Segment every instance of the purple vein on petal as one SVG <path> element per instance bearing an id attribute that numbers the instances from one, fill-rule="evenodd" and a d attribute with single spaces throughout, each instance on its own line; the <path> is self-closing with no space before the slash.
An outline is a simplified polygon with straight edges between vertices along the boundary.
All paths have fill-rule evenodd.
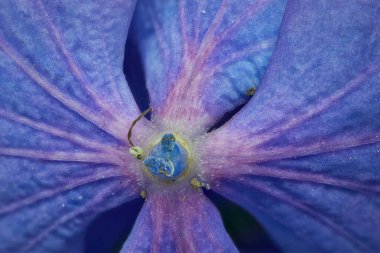
<path id="1" fill-rule="evenodd" d="M 253 17 L 254 14 L 259 11 L 272 0 L 258 0 L 253 4 L 248 7 L 231 25 L 224 30 L 224 32 L 217 38 L 219 39 L 214 42 L 214 47 L 224 40 L 229 37 L 235 32 L 239 29 L 236 29 L 244 22 L 248 19 Z"/>
<path id="2" fill-rule="evenodd" d="M 364 251 L 362 252 L 371 252 L 371 250 L 362 242 L 358 240 L 354 237 L 348 233 L 341 227 L 337 224 L 325 216 L 312 209 L 312 208 L 296 199 L 291 196 L 283 191 L 277 189 L 273 186 L 269 187 L 257 181 L 250 181 L 249 183 L 245 182 L 245 184 L 254 188 L 261 192 L 262 192 L 282 202 L 312 218 L 319 222 L 321 224 L 326 226 L 339 235 L 355 245 L 359 249 Z"/>
<path id="3" fill-rule="evenodd" d="M 323 112 L 333 105 L 338 101 L 342 99 L 354 91 L 361 85 L 363 85 L 366 81 L 379 72 L 380 65 L 375 65 L 367 68 L 350 81 L 345 86 L 329 96 L 321 100 L 317 100 L 320 102 L 318 104 L 312 105 L 311 109 L 302 114 L 297 115 L 297 117 L 291 118 L 287 123 L 281 124 L 277 124 L 278 127 L 273 130 L 269 133 L 260 135 L 260 138 L 257 138 L 255 144 L 262 144 L 279 136 L 286 130 L 293 128 L 298 126 L 307 120 L 316 116 Z"/>
<path id="4" fill-rule="evenodd" d="M 31 127 L 35 129 L 51 135 L 59 137 L 77 144 L 81 146 L 86 148 L 90 148 L 98 150 L 104 150 L 111 149 L 109 146 L 93 141 L 82 136 L 74 133 L 65 131 L 48 124 L 41 122 L 36 121 L 27 117 L 22 116 L 13 112 L 0 108 L 0 117 Z"/>
<path id="5" fill-rule="evenodd" d="M 179 12 L 180 25 L 180 29 L 182 41 L 183 49 L 183 54 L 182 54 L 184 58 L 187 57 L 187 56 L 189 52 L 189 44 L 187 38 L 187 24 L 185 12 L 185 1 L 187 0 L 179 0 L 178 7 L 179 9 L 178 14 Z"/>
<path id="6" fill-rule="evenodd" d="M 296 182 L 308 182 L 317 184 L 321 184 L 347 189 L 353 191 L 369 194 L 380 194 L 380 184 L 372 185 L 368 185 L 367 183 L 363 183 L 345 179 L 330 176 L 323 173 L 314 173 L 297 171 L 293 171 L 275 168 L 264 167 L 260 169 L 256 167 L 251 170 L 252 175 L 259 176 L 270 177 L 279 179 L 284 180 L 288 180 Z"/>
<path id="7" fill-rule="evenodd" d="M 239 165 L 239 171 L 222 171 L 217 173 L 218 178 L 231 178 L 231 172 L 235 176 L 247 176 L 264 177 L 277 179 L 282 180 L 287 180 L 291 181 L 295 183 L 309 183 L 325 185 L 367 194 L 373 194 L 380 195 L 380 184 L 372 185 L 368 185 L 368 183 L 362 182 L 358 182 L 342 178 L 327 175 L 326 173 L 313 173 L 306 171 L 283 169 L 276 167 L 272 167 L 257 165 Z"/>
<path id="8" fill-rule="evenodd" d="M 114 121 L 110 123 L 108 119 L 104 118 L 99 115 L 93 113 L 89 108 L 66 95 L 40 75 L 28 62 L 8 45 L 6 43 L 4 39 L 0 35 L 0 48 L 10 57 L 11 57 L 18 66 L 38 85 L 43 89 L 52 97 L 59 101 L 69 109 L 77 113 L 106 132 L 119 139 L 120 140 L 124 140 L 122 133 L 123 126 L 117 125 Z"/>
<path id="9" fill-rule="evenodd" d="M 198 50 L 196 50 L 195 56 L 188 55 L 182 59 L 184 66 L 186 62 L 186 67 L 182 66 L 180 67 L 179 74 L 174 82 L 179 83 L 173 87 L 170 91 L 170 95 L 169 95 L 164 108 L 164 114 L 169 114 L 166 118 L 178 118 L 180 107 L 175 107 L 175 111 L 171 110 L 172 106 L 175 102 L 173 99 L 181 101 L 191 100 L 194 108 L 199 107 L 198 103 L 200 103 L 198 94 L 199 84 L 199 80 L 194 81 L 191 86 L 190 85 L 191 90 L 185 89 L 179 84 L 186 84 L 192 79 L 194 74 L 198 72 L 197 70 L 202 68 L 203 52 L 202 54 L 203 49 L 213 38 L 215 31 L 218 27 L 223 19 L 224 15 L 228 9 L 230 2 L 223 0 L 218 9 L 214 17 L 212 22 L 208 28 L 205 35 L 202 40 L 200 46 Z"/>
<path id="10" fill-rule="evenodd" d="M 337 140 L 320 140 L 307 146 L 288 147 L 282 148 L 276 148 L 274 151 L 265 149 L 262 150 L 258 149 L 254 149 L 247 147 L 238 155 L 231 155 L 231 153 L 223 153 L 219 154 L 214 152 L 210 152 L 207 162 L 209 164 L 219 164 L 221 155 L 228 158 L 230 164 L 234 161 L 239 164 L 255 164 L 272 161 L 287 159 L 334 152 L 341 151 L 373 144 L 380 142 L 380 133 L 369 136 L 359 136 L 341 138 Z M 214 159 L 210 158 L 212 154 L 216 158 Z"/>
<path id="11" fill-rule="evenodd" d="M 97 93 L 93 88 L 80 68 L 74 58 L 65 46 L 60 32 L 56 26 L 53 21 L 41 0 L 38 0 L 36 9 L 42 12 L 42 16 L 52 36 L 55 43 L 63 55 L 73 75 L 79 82 L 82 87 L 98 106 L 105 112 L 106 112 L 109 117 L 113 118 L 112 112 L 115 110 L 111 106 L 100 98 Z"/>
<path id="12" fill-rule="evenodd" d="M 152 224 L 152 233 L 151 252 L 159 252 L 160 244 L 160 239 L 165 240 L 165 237 L 163 232 L 164 230 L 164 220 L 166 219 L 165 214 L 167 214 L 168 210 L 164 210 L 170 205 L 163 204 L 162 206 L 162 200 L 157 200 L 159 201 L 151 201 L 154 203 L 154 207 L 150 206 L 150 217 Z M 152 205 L 152 203 L 149 204 Z"/>
<path id="13" fill-rule="evenodd" d="M 109 82 L 113 83 L 110 86 L 111 90 L 111 94 L 113 98 L 115 98 L 118 102 L 120 106 L 123 105 L 124 105 L 126 109 L 129 106 L 123 98 L 118 88 L 117 87 L 117 82 L 115 79 L 114 75 L 111 74 L 112 72 L 110 61 L 110 57 L 107 50 L 105 41 L 102 41 L 101 45 L 102 47 L 102 53 L 104 54 L 104 58 L 107 59 L 107 63 L 109 64 L 105 64 L 106 70 L 108 74 L 109 72 L 109 76 L 105 76 L 111 79 Z M 119 111 L 123 114 L 125 114 L 125 110 L 123 110 Z M 118 120 L 121 115 L 119 113 L 119 117 L 115 120 Z M 123 84 L 127 86 L 127 83 L 125 83 Z M 128 119 L 123 119 L 124 121 Z"/>
<path id="14" fill-rule="evenodd" d="M 0 147 L 0 156 L 22 157 L 27 158 L 44 160 L 49 161 L 72 162 L 95 163 L 102 163 L 118 165 L 122 163 L 121 159 L 114 155 L 103 153 L 88 152 L 76 151 L 72 152 L 64 151 L 45 151 L 29 149 L 16 148 Z"/>
<path id="15" fill-rule="evenodd" d="M 20 199 L 15 202 L 13 202 L 4 207 L 0 208 L 0 215 L 7 214 L 16 210 L 39 202 L 46 199 L 51 198 L 59 194 L 90 184 L 101 181 L 111 179 L 122 178 L 126 178 L 129 176 L 124 175 L 119 172 L 115 173 L 111 173 L 103 171 L 100 173 L 76 180 L 70 180 L 70 182 L 62 186 L 51 189 L 43 190 L 33 195 L 31 195 L 25 198 Z"/>
<path id="16" fill-rule="evenodd" d="M 201 14 L 206 5 L 207 1 L 205 0 L 201 1 L 198 1 L 197 4 L 197 12 L 195 18 L 195 27 L 194 25 L 195 32 L 193 46 L 191 47 L 196 48 L 198 47 L 199 40 L 200 26 L 200 24 Z"/>
<path id="17" fill-rule="evenodd" d="M 229 5 L 233 2 L 231 1 L 223 0 L 218 9 L 213 19 L 211 24 L 209 26 L 201 42 L 200 46 L 198 50 L 198 53 L 203 52 L 209 45 L 214 37 L 214 33 L 221 23 L 225 14 L 228 10 Z"/>
<path id="18" fill-rule="evenodd" d="M 180 231 L 175 231 L 182 236 L 182 242 L 178 245 L 176 246 L 180 246 L 178 253 L 179 252 L 184 252 L 187 250 L 190 252 L 196 252 L 195 243 L 193 236 L 194 231 L 192 229 L 188 229 L 190 226 L 190 228 L 195 225 L 193 224 L 188 224 L 188 222 L 193 215 L 186 216 L 188 211 L 190 214 L 193 212 L 195 213 L 200 211 L 198 210 L 194 210 L 194 206 L 190 206 L 187 208 L 187 212 L 185 212 L 184 213 L 183 206 L 183 202 L 182 204 L 180 198 L 178 198 L 179 204 L 179 208 L 175 213 L 177 217 L 178 215 L 178 220 L 176 220 L 176 229 Z M 200 214 L 195 214 L 194 217 L 195 217 Z M 189 196 L 189 198 L 193 197 L 194 196 Z M 188 198 L 186 202 L 189 201 Z M 200 200 L 195 200 L 198 201 Z"/>
<path id="19" fill-rule="evenodd" d="M 64 215 L 56 221 L 36 235 L 32 237 L 29 241 L 18 253 L 23 253 L 28 252 L 32 249 L 37 246 L 38 243 L 62 225 L 66 224 L 66 223 L 80 215 L 88 212 L 96 206 L 101 204 L 107 196 L 106 195 L 116 188 L 115 186 L 111 186 L 96 194 L 94 198 L 89 202 L 81 207 L 76 209 L 75 210 Z"/>
<path id="20" fill-rule="evenodd" d="M 204 60 L 213 52 L 217 45 L 226 39 L 226 38 L 231 37 L 231 34 L 237 31 L 237 27 L 238 27 L 248 18 L 252 18 L 254 13 L 260 10 L 263 6 L 269 2 L 268 0 L 258 0 L 253 4 L 248 7 L 235 21 L 222 32 L 222 34 L 216 37 L 213 36 L 216 28 L 220 23 L 223 16 L 226 10 L 224 10 L 225 6 L 220 14 L 218 9 L 217 16 L 217 20 L 211 25 L 209 30 L 206 34 L 205 38 L 202 42 L 201 46 L 199 50 L 199 58 Z M 206 37 L 206 36 L 211 36 L 212 37 Z M 210 34 L 208 33 L 210 30 Z"/>
<path id="21" fill-rule="evenodd" d="M 324 153 L 328 153 L 350 149 L 377 143 L 380 142 L 380 132 L 371 136 L 351 137 L 345 137 L 340 140 L 328 141 L 327 140 L 316 142 L 311 145 L 307 146 L 291 147 L 283 148 L 279 148 L 274 151 L 266 152 L 268 151 L 257 152 L 257 159 L 253 159 L 252 163 L 253 162 L 258 163 L 262 162 L 279 160 L 284 159 L 320 154 Z"/>
<path id="22" fill-rule="evenodd" d="M 173 99 L 187 101 L 185 100 L 191 101 L 192 108 L 189 108 L 187 113 L 198 114 L 197 108 L 201 107 L 202 98 L 199 94 L 199 90 L 205 78 L 210 77 L 213 73 L 208 73 L 202 76 L 204 67 L 205 60 L 213 53 L 217 45 L 233 33 L 237 31 L 236 27 L 248 18 L 252 18 L 253 14 L 261 9 L 268 1 L 258 1 L 248 7 L 247 10 L 232 23 L 226 29 L 221 35 L 215 36 L 215 32 L 219 27 L 232 2 L 224 0 L 220 5 L 200 45 L 198 50 L 196 50 L 194 55 L 186 54 L 182 65 L 186 65 L 186 69 L 182 66 L 180 70 L 176 81 L 177 85 L 170 91 L 163 113 L 167 114 L 167 118 L 178 118 L 180 108 L 176 106 L 175 110 L 171 110 L 171 106 L 174 102 Z M 181 84 L 186 84 L 191 82 L 190 90 L 186 89 L 184 90 Z M 256 48 L 249 48 L 245 53 L 250 54 L 249 50 L 258 51 Z M 205 114 L 202 118 L 208 118 Z M 201 122 L 206 119 L 200 119 Z M 234 60 L 232 56 L 231 61 Z"/>
<path id="23" fill-rule="evenodd" d="M 232 199 L 231 196 L 238 194 L 243 201 L 244 199 L 246 203 L 248 203 L 252 202 L 248 195 L 241 195 L 241 193 L 230 187 L 223 187 L 223 189 L 216 189 L 216 192 L 223 196 L 223 195 L 227 194 L 231 197 L 229 198 Z M 314 248 L 319 248 L 324 253 L 324 249 L 318 244 L 314 241 L 310 240 L 310 238 L 303 233 L 298 230 L 292 230 L 292 231 L 297 237 L 301 238 L 310 245 Z M 278 223 L 284 225 L 282 226 L 287 227 L 290 225 L 280 217 L 273 214 L 270 218 Z M 268 213 L 267 212 L 267 209 L 259 205 L 254 205 L 255 209 L 260 211 L 264 214 Z"/>

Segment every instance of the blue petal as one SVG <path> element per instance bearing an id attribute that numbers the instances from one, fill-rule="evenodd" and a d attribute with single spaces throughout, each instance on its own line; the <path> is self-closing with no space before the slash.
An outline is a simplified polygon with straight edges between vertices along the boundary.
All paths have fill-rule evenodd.
<path id="1" fill-rule="evenodd" d="M 34 2 L 26 1 L 2 1 L 0 11 L 0 70 L 1 76 L 0 83 L 2 91 L 0 96 L 1 108 L 25 116 L 54 125 L 59 121 L 59 126 L 68 130 L 74 129 L 93 138 L 104 136 L 106 132 L 119 139 L 125 139 L 129 121 L 138 115 L 138 111 L 127 85 L 122 71 L 124 47 L 129 22 L 134 5 L 133 1 L 114 1 L 105 5 L 99 2 L 83 4 L 79 4 L 75 1 L 69 1 L 64 3 L 47 1 L 38 1 Z"/>
<path id="2" fill-rule="evenodd" d="M 378 18 L 380 7 L 379 1 L 289 1 L 285 14 L 277 46 L 262 83 L 254 97 L 243 110 L 224 126 L 210 135 L 204 144 L 204 161 L 209 179 L 214 181 L 214 190 L 245 206 L 265 223 L 269 231 L 288 252 L 377 252 L 380 246 L 377 236 L 380 232 L 380 176 L 378 168 L 380 161 L 380 91 L 379 87 L 380 79 L 380 24 Z"/>
<path id="3" fill-rule="evenodd" d="M 137 8 L 134 30 L 133 34 L 138 45 L 143 59 L 148 89 L 150 93 L 150 98 L 157 121 L 168 125 L 183 124 L 188 132 L 202 131 L 211 126 L 227 112 L 239 105 L 244 103 L 250 98 L 245 94 L 249 89 L 258 85 L 266 67 L 273 50 L 285 5 L 286 0 L 230 1 L 215 0 L 211 1 L 159 1 L 140 1 Z"/>
<path id="4" fill-rule="evenodd" d="M 127 148 L 126 144 L 127 130 L 131 122 L 139 113 L 124 78 L 122 70 L 124 45 L 130 20 L 134 6 L 134 1 L 90 1 L 86 3 L 75 1 L 26 1 L 1 1 L 0 6 L 0 218 L 0 252 L 73 252 L 68 247 L 82 238 L 79 234 L 89 220 L 100 212 L 137 196 L 137 177 L 132 169 L 132 158 L 126 155 Z"/>
<path id="5" fill-rule="evenodd" d="M 77 234 L 85 229 L 87 223 L 97 214 L 107 209 L 120 204 L 138 195 L 138 189 L 135 185 L 134 179 L 125 174 L 118 168 L 102 165 L 98 166 L 83 164 L 56 162 L 50 163 L 43 161 L 14 158 L 7 158 L 1 157 L 0 162 L 1 171 L 0 180 L 2 187 L 0 193 L 1 198 L 0 219 L 0 252 L 64 252 Z M 74 241 L 80 241 L 79 237 Z"/>
<path id="6" fill-rule="evenodd" d="M 158 252 L 162 253 L 177 252 L 238 252 L 230 237 L 225 230 L 219 213 L 215 207 L 202 193 L 188 187 L 185 189 L 173 187 L 168 188 L 164 191 L 158 188 L 148 191 L 147 199 L 139 215 L 132 231 L 127 241 L 121 251 L 122 253 L 133 252 Z"/>

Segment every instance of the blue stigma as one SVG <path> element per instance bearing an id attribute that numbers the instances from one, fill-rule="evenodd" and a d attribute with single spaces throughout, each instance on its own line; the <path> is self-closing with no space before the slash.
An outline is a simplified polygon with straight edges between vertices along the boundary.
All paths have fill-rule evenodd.
<path id="1" fill-rule="evenodd" d="M 152 175 L 165 180 L 175 180 L 179 178 L 187 168 L 188 153 L 182 146 L 181 144 L 177 142 L 173 134 L 164 134 L 160 142 L 153 147 L 148 156 L 143 162 L 148 169 Z"/>

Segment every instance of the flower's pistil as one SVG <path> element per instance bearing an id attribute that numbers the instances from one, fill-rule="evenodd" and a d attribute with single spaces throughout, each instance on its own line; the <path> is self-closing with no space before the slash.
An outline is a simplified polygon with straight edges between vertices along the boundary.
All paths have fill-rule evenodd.
<path id="1" fill-rule="evenodd" d="M 153 147 L 148 155 L 143 162 L 145 166 L 148 170 L 150 174 L 159 179 L 170 181 L 174 181 L 178 179 L 183 175 L 186 170 L 188 166 L 188 153 L 186 149 L 177 141 L 174 135 L 169 133 L 170 134 L 164 134 L 160 142 Z"/>

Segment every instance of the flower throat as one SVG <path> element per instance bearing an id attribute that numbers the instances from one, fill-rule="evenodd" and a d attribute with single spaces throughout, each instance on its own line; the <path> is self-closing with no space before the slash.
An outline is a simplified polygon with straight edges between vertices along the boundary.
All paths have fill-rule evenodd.
<path id="1" fill-rule="evenodd" d="M 134 145 L 131 139 L 132 133 L 132 129 L 141 118 L 153 109 L 149 108 L 141 114 L 137 119 L 133 121 L 128 133 L 128 140 L 131 146 L 130 153 L 140 160 L 142 160 L 146 171 L 150 175 L 157 179 L 158 179 L 170 182 L 179 180 L 185 173 L 189 165 L 189 153 L 185 141 L 180 138 L 176 138 L 175 134 L 168 133 L 164 134 L 159 142 L 154 144 L 150 150 L 148 156 L 143 160 L 144 156 L 144 150 L 140 147 Z"/>

